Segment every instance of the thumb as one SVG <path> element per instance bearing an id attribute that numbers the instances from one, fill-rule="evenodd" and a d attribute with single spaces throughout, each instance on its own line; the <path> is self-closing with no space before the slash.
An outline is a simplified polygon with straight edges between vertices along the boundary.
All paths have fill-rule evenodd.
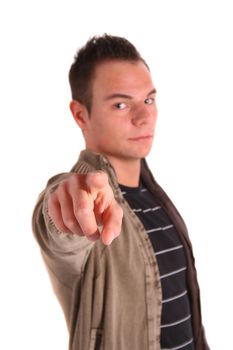
<path id="1" fill-rule="evenodd" d="M 97 171 L 99 172 L 92 172 L 88 174 L 87 173 L 86 181 L 86 185 L 90 194 L 91 194 L 92 198 L 94 202 L 94 209 L 96 216 L 101 215 L 104 211 L 111 203 L 114 199 L 114 195 L 112 189 L 109 184 L 108 179 L 108 177 L 106 173 L 102 171 Z"/>
<path id="2" fill-rule="evenodd" d="M 108 177 L 106 173 L 102 171 L 94 171 L 96 172 L 91 172 L 86 175 L 86 184 L 88 188 L 89 191 L 91 192 L 92 196 L 97 196 L 98 192 L 104 190 L 107 185 L 108 187 Z"/>

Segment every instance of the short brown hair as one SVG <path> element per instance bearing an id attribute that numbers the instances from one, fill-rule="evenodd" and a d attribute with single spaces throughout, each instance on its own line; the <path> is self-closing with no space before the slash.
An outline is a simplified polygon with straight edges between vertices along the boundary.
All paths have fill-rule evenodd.
<path id="1" fill-rule="evenodd" d="M 82 48 L 78 50 L 70 69 L 69 74 L 69 81 L 72 95 L 72 99 L 76 100 L 85 105 L 89 112 L 91 111 L 92 95 L 91 83 L 92 81 L 94 71 L 97 65 L 105 61 L 114 60 L 120 60 L 136 62 L 141 60 L 148 68 L 148 66 L 135 47 L 135 46 L 126 39 L 121 37 L 104 34 L 105 35 L 92 37 Z"/>

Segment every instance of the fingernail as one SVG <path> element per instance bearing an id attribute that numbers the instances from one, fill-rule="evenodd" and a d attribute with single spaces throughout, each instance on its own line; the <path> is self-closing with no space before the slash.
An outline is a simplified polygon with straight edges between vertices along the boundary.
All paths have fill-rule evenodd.
<path id="1" fill-rule="evenodd" d="M 110 245 L 114 239 L 114 234 L 111 232 L 110 232 L 107 237 L 106 241 L 106 245 Z"/>

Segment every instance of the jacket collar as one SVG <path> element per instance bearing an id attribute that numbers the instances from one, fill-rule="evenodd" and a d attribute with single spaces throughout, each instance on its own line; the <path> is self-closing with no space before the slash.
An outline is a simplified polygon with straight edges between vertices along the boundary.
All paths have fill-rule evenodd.
<path id="1" fill-rule="evenodd" d="M 117 195 L 118 193 L 118 196 L 121 191 L 120 191 L 117 179 L 116 173 L 113 167 L 106 156 L 104 156 L 98 153 L 95 153 L 87 149 L 84 150 L 80 152 L 79 161 L 87 163 L 96 170 L 100 170 L 104 171 L 108 174 L 109 178 L 109 180 Z M 148 177 L 152 179 L 153 177 L 150 171 L 149 170 L 147 163 L 145 159 L 141 159 L 141 176 L 146 179 L 144 180 L 148 180 Z"/>

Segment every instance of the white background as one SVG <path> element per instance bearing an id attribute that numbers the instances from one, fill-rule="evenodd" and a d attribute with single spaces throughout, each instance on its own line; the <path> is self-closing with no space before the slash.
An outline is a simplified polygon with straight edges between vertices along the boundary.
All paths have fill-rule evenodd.
<path id="1" fill-rule="evenodd" d="M 156 138 L 152 152 L 148 160 L 156 178 L 173 200 L 185 219 L 193 244 L 201 289 L 203 318 L 209 343 L 214 350 L 230 349 L 232 345 L 232 248 L 232 131 L 233 105 L 232 101 L 233 63 L 232 45 L 233 17 L 230 0 L 194 1 L 189 0 L 97 1 L 28 0 L 14 1 L 9 0 L 0 2 L 0 78 L 1 206 L 0 267 L 1 271 L 0 302 L 0 349 L 66 350 L 68 337 L 64 320 L 60 307 L 54 296 L 38 248 L 31 231 L 31 214 L 37 197 L 50 176 L 70 169 L 83 146 L 82 137 L 72 118 L 68 107 L 70 96 L 67 74 L 77 48 L 83 45 L 90 36 L 105 32 L 126 37 L 134 43 L 150 65 L 158 96 L 159 117 Z"/>

